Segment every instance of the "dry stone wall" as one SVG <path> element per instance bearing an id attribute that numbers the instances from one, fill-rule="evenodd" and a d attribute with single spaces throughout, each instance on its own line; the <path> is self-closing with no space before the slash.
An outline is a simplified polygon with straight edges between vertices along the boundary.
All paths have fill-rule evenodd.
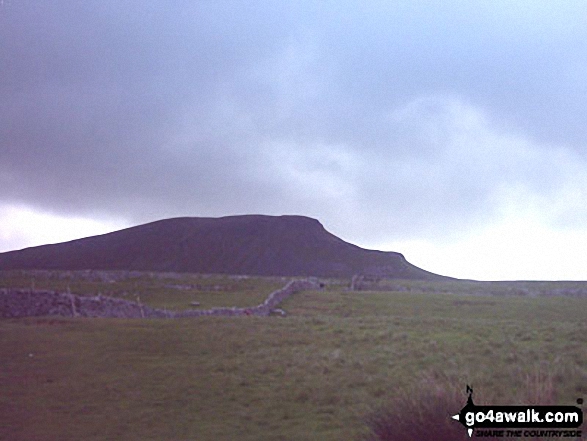
<path id="1" fill-rule="evenodd" d="M 283 315 L 283 311 L 277 310 L 277 306 L 288 297 L 297 292 L 304 290 L 318 289 L 320 286 L 316 280 L 304 279 L 306 280 L 292 280 L 282 288 L 271 293 L 264 302 L 256 306 L 248 308 L 214 308 L 207 310 L 172 311 L 152 308 L 142 304 L 117 298 L 100 296 L 79 296 L 74 294 L 49 291 L 15 290 L 8 289 L 0 290 L 0 318 L 9 318 L 39 316 L 94 317 L 129 318 L 174 318 L 208 316 L 267 316 L 275 311 Z"/>

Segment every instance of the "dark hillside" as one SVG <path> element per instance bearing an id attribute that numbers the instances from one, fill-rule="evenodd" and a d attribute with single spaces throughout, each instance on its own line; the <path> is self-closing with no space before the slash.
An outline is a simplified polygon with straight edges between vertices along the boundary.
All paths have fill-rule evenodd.
<path id="1" fill-rule="evenodd" d="M 131 270 L 287 276 L 351 276 L 358 273 L 405 279 L 437 280 L 444 278 L 411 265 L 400 253 L 368 250 L 346 242 L 325 230 L 318 220 L 301 216 L 279 216 L 245 215 L 216 218 L 178 218 L 162 220 L 102 235 L 56 244 L 35 247 L 0 254 L 0 270 L 19 269 L 49 269 L 72 270 L 88 269 L 103 270 Z"/>

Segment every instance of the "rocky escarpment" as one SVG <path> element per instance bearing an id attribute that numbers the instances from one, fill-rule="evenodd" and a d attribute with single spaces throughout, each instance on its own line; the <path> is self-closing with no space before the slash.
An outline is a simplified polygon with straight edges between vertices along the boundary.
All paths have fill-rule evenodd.
<path id="1" fill-rule="evenodd" d="M 168 310 L 151 308 L 138 302 L 134 302 L 112 297 L 99 296 L 79 296 L 74 294 L 50 291 L 39 291 L 6 289 L 0 291 L 0 318 L 12 318 L 36 316 L 91 317 L 118 318 L 174 318 L 208 316 L 268 316 L 277 309 L 278 305 L 294 293 L 304 290 L 318 289 L 320 285 L 315 280 L 292 280 L 282 288 L 271 293 L 263 303 L 249 308 L 214 308 L 207 310 L 172 311 Z M 278 311 L 282 315 L 283 311 Z"/>

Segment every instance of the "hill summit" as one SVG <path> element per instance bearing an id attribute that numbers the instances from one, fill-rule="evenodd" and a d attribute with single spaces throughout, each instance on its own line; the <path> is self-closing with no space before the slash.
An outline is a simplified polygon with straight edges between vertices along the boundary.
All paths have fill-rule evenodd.
<path id="1" fill-rule="evenodd" d="M 435 280 L 445 278 L 409 264 L 401 253 L 368 250 L 346 242 L 327 231 L 318 220 L 302 216 L 241 215 L 216 218 L 183 217 L 161 220 L 101 235 L 55 244 L 27 248 L 22 250 L 0 253 L 0 270 L 19 269 L 92 270 L 134 270 L 278 276 L 303 276 L 348 277 L 358 273 L 391 278 Z"/>

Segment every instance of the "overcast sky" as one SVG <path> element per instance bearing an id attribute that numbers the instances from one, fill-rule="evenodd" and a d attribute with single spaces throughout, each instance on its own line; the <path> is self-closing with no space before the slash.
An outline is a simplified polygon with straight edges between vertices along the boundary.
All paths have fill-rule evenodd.
<path id="1" fill-rule="evenodd" d="M 167 217 L 248 214 L 301 214 L 318 218 L 329 231 L 360 246 L 401 252 L 414 264 L 449 276 L 483 279 L 587 279 L 587 30 L 587 2 L 540 0 L 358 1 L 88 0 L 0 0 L 0 251 L 88 236 Z"/>

